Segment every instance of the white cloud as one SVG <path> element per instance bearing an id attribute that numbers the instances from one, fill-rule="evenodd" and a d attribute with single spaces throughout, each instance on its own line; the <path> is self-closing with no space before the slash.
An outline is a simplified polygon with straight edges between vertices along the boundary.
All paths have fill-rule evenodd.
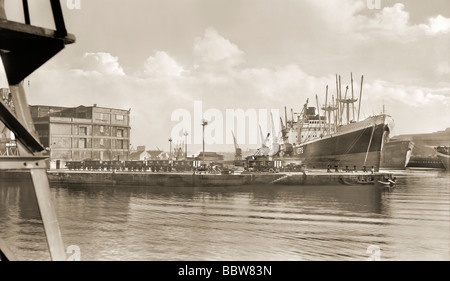
<path id="1" fill-rule="evenodd" d="M 204 61 L 209 62 L 219 62 L 223 63 L 226 62 L 232 65 L 237 65 L 241 63 L 243 59 L 244 52 L 239 49 L 237 45 L 234 44 L 227 39 L 221 36 L 214 28 L 210 27 L 206 29 L 203 37 L 198 37 L 195 39 L 194 50 Z"/>
<path id="2" fill-rule="evenodd" d="M 384 7 L 380 13 L 376 14 L 375 18 L 372 22 L 373 27 L 377 27 L 384 30 L 402 34 L 408 31 L 409 24 L 409 13 L 404 10 L 404 4 L 398 3 L 391 7 Z"/>
<path id="3" fill-rule="evenodd" d="M 180 77 L 184 70 L 183 67 L 178 64 L 173 58 L 163 51 L 158 51 L 154 56 L 150 56 L 144 63 L 144 74 L 151 77 Z"/>
<path id="4" fill-rule="evenodd" d="M 438 63 L 437 69 L 437 73 L 440 75 L 449 75 L 450 73 L 450 63 L 447 61 L 442 61 Z"/>
<path id="5" fill-rule="evenodd" d="M 413 86 L 398 85 L 384 81 L 377 80 L 370 83 L 365 83 L 364 88 L 365 96 L 369 97 L 369 99 L 373 101 L 382 99 L 415 108 L 450 104 L 450 88 L 435 89 Z"/>
<path id="6" fill-rule="evenodd" d="M 439 15 L 433 18 L 429 18 L 428 23 L 429 24 L 421 24 L 420 27 L 429 35 L 434 35 L 450 33 L 450 18 L 446 18 L 441 15 Z"/>
<path id="7" fill-rule="evenodd" d="M 423 33 L 418 25 L 411 24 L 409 13 L 405 9 L 405 4 L 397 3 L 390 7 L 389 6 L 385 7 L 376 13 L 374 17 L 359 16 L 360 23 L 358 28 L 356 28 L 366 40 L 385 40 L 393 42 L 406 43 L 417 41 Z"/>
<path id="8" fill-rule="evenodd" d="M 246 68 L 236 73 L 236 79 L 238 80 L 238 84 L 248 89 L 247 93 L 252 93 L 251 95 L 259 102 L 266 102 L 268 101 L 278 103 L 282 100 L 296 100 L 300 97 L 306 99 L 307 96 L 320 92 L 321 93 L 325 92 L 326 83 L 329 82 L 329 78 L 319 77 L 315 77 L 304 72 L 299 65 L 293 64 L 288 64 L 290 65 L 281 66 L 274 69 L 268 68 Z"/>
<path id="9" fill-rule="evenodd" d="M 125 75 L 123 68 L 120 65 L 118 61 L 118 57 L 115 57 L 108 53 L 100 52 L 96 53 L 85 53 L 82 60 L 82 69 L 90 73 L 98 73 L 108 75 Z"/>
<path id="10" fill-rule="evenodd" d="M 355 27 L 359 26 L 358 22 L 361 18 L 355 16 L 357 13 L 366 8 L 365 1 L 337 0 L 331 1 L 327 1 L 307 0 L 308 4 L 314 9 L 313 13 L 329 24 L 329 28 L 333 29 L 335 32 L 342 33 L 350 32 L 355 29 Z"/>
<path id="11" fill-rule="evenodd" d="M 316 9 L 318 14 L 327 24 L 330 29 L 339 34 L 349 34 L 353 38 L 359 40 L 367 40 L 372 41 L 382 39 L 387 39 L 391 41 L 404 42 L 409 42 L 418 40 L 420 35 L 424 34 L 436 36 L 435 35 L 445 34 L 450 32 L 450 19 L 439 15 L 429 19 L 427 24 L 423 24 L 415 25 L 410 22 L 410 15 L 405 9 L 405 5 L 401 3 L 397 3 L 392 6 L 387 6 L 380 10 L 374 10 L 374 15 L 367 16 L 360 13 L 365 9 L 368 9 L 366 5 L 366 1 L 339 0 L 330 2 L 328 1 L 318 1 L 310 0 L 309 3 Z"/>

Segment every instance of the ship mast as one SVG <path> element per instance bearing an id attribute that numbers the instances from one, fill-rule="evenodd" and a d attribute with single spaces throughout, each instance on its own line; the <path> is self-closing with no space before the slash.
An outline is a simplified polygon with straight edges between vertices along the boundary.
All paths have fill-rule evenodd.
<path id="1" fill-rule="evenodd" d="M 347 118 L 347 124 L 349 124 L 351 123 L 350 118 L 350 104 L 351 102 L 353 107 L 354 105 L 354 103 L 359 100 L 358 99 L 354 99 L 353 94 L 353 90 L 352 93 L 352 98 L 347 98 L 347 95 L 349 87 L 347 86 L 346 85 L 346 90 L 345 95 L 343 100 L 341 96 L 341 99 L 339 100 L 342 104 L 346 104 Z M 342 117 L 343 111 L 341 111 L 341 123 L 342 121 Z M 340 80 L 339 78 L 339 82 L 340 84 Z"/>
<path id="2" fill-rule="evenodd" d="M 360 96 L 358 108 L 358 122 L 360 118 L 360 110 L 362 98 L 362 94 L 363 82 L 363 76 L 362 74 L 361 81 L 360 92 Z"/>
<path id="3" fill-rule="evenodd" d="M 327 116 L 328 114 L 327 118 L 329 119 L 327 119 L 328 125 L 328 134 L 330 134 L 331 127 L 330 112 L 329 112 L 325 110 L 326 113 L 328 113 Z M 328 100 L 328 84 L 326 87 L 325 105 L 326 106 L 327 106 Z"/>
<path id="4" fill-rule="evenodd" d="M 339 104 L 340 108 L 339 123 L 341 125 L 343 124 L 342 120 L 342 116 L 344 111 L 344 105 L 342 101 L 342 92 L 341 81 L 341 77 L 339 74 Z"/>
<path id="5" fill-rule="evenodd" d="M 335 121 L 338 127 L 339 123 L 339 118 L 341 110 L 341 106 L 340 105 L 341 103 L 339 101 L 339 87 L 337 75 L 336 73 L 336 97 L 337 113 L 336 111 L 337 122 Z"/>
<path id="6" fill-rule="evenodd" d="M 328 134 L 331 134 L 331 112 L 335 112 L 337 109 L 337 108 L 334 104 L 334 96 L 332 97 L 333 101 L 332 105 L 329 105 L 328 102 L 328 86 L 327 84 L 326 91 L 326 97 L 325 106 L 321 109 L 323 110 L 327 113 L 328 119 Z M 333 115 L 335 124 L 336 122 L 336 115 L 334 114 Z M 335 125 L 336 127 L 336 124 Z M 336 131 L 336 128 L 335 129 Z"/>
<path id="7" fill-rule="evenodd" d="M 338 128 L 337 119 L 337 113 L 338 109 L 337 104 L 337 100 L 336 103 L 333 95 L 332 97 L 332 106 L 335 108 L 333 116 L 334 124 L 334 132 L 337 132 L 337 126 Z"/>
<path id="8" fill-rule="evenodd" d="M 351 86 L 352 100 L 354 99 L 354 95 L 353 82 L 352 71 L 351 74 Z M 352 103 L 352 120 L 355 120 L 355 110 L 354 103 Z"/>
<path id="9" fill-rule="evenodd" d="M 319 122 L 319 130 L 321 133 L 322 134 L 323 132 L 321 119 L 320 110 L 318 99 L 317 93 L 316 95 L 316 103 L 318 112 Z"/>

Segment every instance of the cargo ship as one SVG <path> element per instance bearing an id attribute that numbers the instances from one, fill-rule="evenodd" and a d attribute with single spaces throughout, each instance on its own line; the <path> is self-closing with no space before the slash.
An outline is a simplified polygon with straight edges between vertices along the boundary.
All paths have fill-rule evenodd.
<path id="1" fill-rule="evenodd" d="M 450 164 L 450 147 L 442 147 L 440 146 L 435 149 L 437 154 L 437 156 L 441 161 L 443 165 L 447 172 L 450 172 L 450 168 L 449 170 Z"/>
<path id="2" fill-rule="evenodd" d="M 347 98 L 349 87 L 346 87 L 345 96 L 341 92 L 341 79 L 336 77 L 337 98 L 332 97 L 332 102 L 328 102 L 328 85 L 326 92 L 325 104 L 321 109 L 316 94 L 316 107 L 308 107 L 308 99 L 300 114 L 296 114 L 291 110 L 292 119 L 288 121 L 286 108 L 285 112 L 286 124 L 283 124 L 282 133 L 284 144 L 282 145 L 289 157 L 298 158 L 309 168 L 321 169 L 326 168 L 354 170 L 370 170 L 379 171 L 381 164 L 381 156 L 384 144 L 389 140 L 389 135 L 393 128 L 394 124 L 392 117 L 384 113 L 384 107 L 381 114 L 369 117 L 359 122 L 363 77 L 361 77 L 361 82 L 359 104 L 356 116 L 354 103 L 358 101 L 353 92 L 353 79 L 352 77 L 351 96 Z M 320 108 L 325 114 L 321 115 Z"/>
<path id="3" fill-rule="evenodd" d="M 381 169 L 405 169 L 409 162 L 411 158 L 412 151 L 414 147 L 414 142 L 405 140 L 406 141 L 390 141 L 385 143 L 381 154 Z"/>
<path id="4" fill-rule="evenodd" d="M 411 134 L 395 136 L 391 140 L 401 141 L 404 140 L 409 140 L 414 142 L 414 148 L 409 162 L 407 166 L 409 168 L 420 168 L 443 169 L 445 168 L 444 163 L 445 156 L 438 157 L 437 152 L 437 148 L 443 149 L 450 146 L 450 128 L 446 128 L 445 130 L 433 132 L 434 133 Z"/>

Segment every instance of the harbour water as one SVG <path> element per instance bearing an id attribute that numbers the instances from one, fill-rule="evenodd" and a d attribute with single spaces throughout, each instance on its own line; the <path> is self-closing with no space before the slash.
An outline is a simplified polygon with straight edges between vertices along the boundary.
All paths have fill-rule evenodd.
<path id="1" fill-rule="evenodd" d="M 286 186 L 280 185 L 262 186 L 208 187 L 152 187 L 65 185 L 52 185 L 51 190 L 65 246 L 69 248 L 68 256 L 78 251 L 81 260 L 229 260 L 236 261 L 255 260 L 259 261 L 300 260 L 351 260 L 362 261 L 370 259 L 389 260 L 450 260 L 450 174 L 435 170 L 408 170 L 396 172 L 397 184 L 392 190 L 371 186 Z M 49 260 L 43 228 L 29 178 L 21 178 L 0 181 L 0 238 L 4 239 L 20 260 Z"/>

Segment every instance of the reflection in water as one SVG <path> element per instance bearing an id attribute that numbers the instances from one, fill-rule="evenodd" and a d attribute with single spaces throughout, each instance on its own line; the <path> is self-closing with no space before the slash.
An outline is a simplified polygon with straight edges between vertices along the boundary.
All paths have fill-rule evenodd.
<path id="1" fill-rule="evenodd" d="M 31 179 L 28 174 L 25 174 L 13 179 L 1 176 L 0 187 L 0 237 L 7 243 L 18 259 L 23 260 L 46 260 L 51 259 L 48 250 L 47 243 L 41 218 Z"/>
<path id="2" fill-rule="evenodd" d="M 82 260 L 365 260 L 369 257 L 365 250 L 372 244 L 381 248 L 381 260 L 449 260 L 449 215 L 450 195 L 447 175 L 434 172 L 408 172 L 398 177 L 398 186 L 389 192 L 373 186 L 251 186 L 227 187 L 122 187 L 100 186 L 52 186 L 52 192 L 65 244 L 80 246 Z M 29 208 L 33 199 L 23 193 L 15 183 L 2 183 L 0 189 L 0 212 L 1 235 L 13 235 L 18 232 L 23 234 L 23 229 L 36 229 L 36 219 Z M 41 241 L 28 233 L 27 240 L 7 240 L 33 252 L 30 259 L 46 259 L 38 245 Z"/>

